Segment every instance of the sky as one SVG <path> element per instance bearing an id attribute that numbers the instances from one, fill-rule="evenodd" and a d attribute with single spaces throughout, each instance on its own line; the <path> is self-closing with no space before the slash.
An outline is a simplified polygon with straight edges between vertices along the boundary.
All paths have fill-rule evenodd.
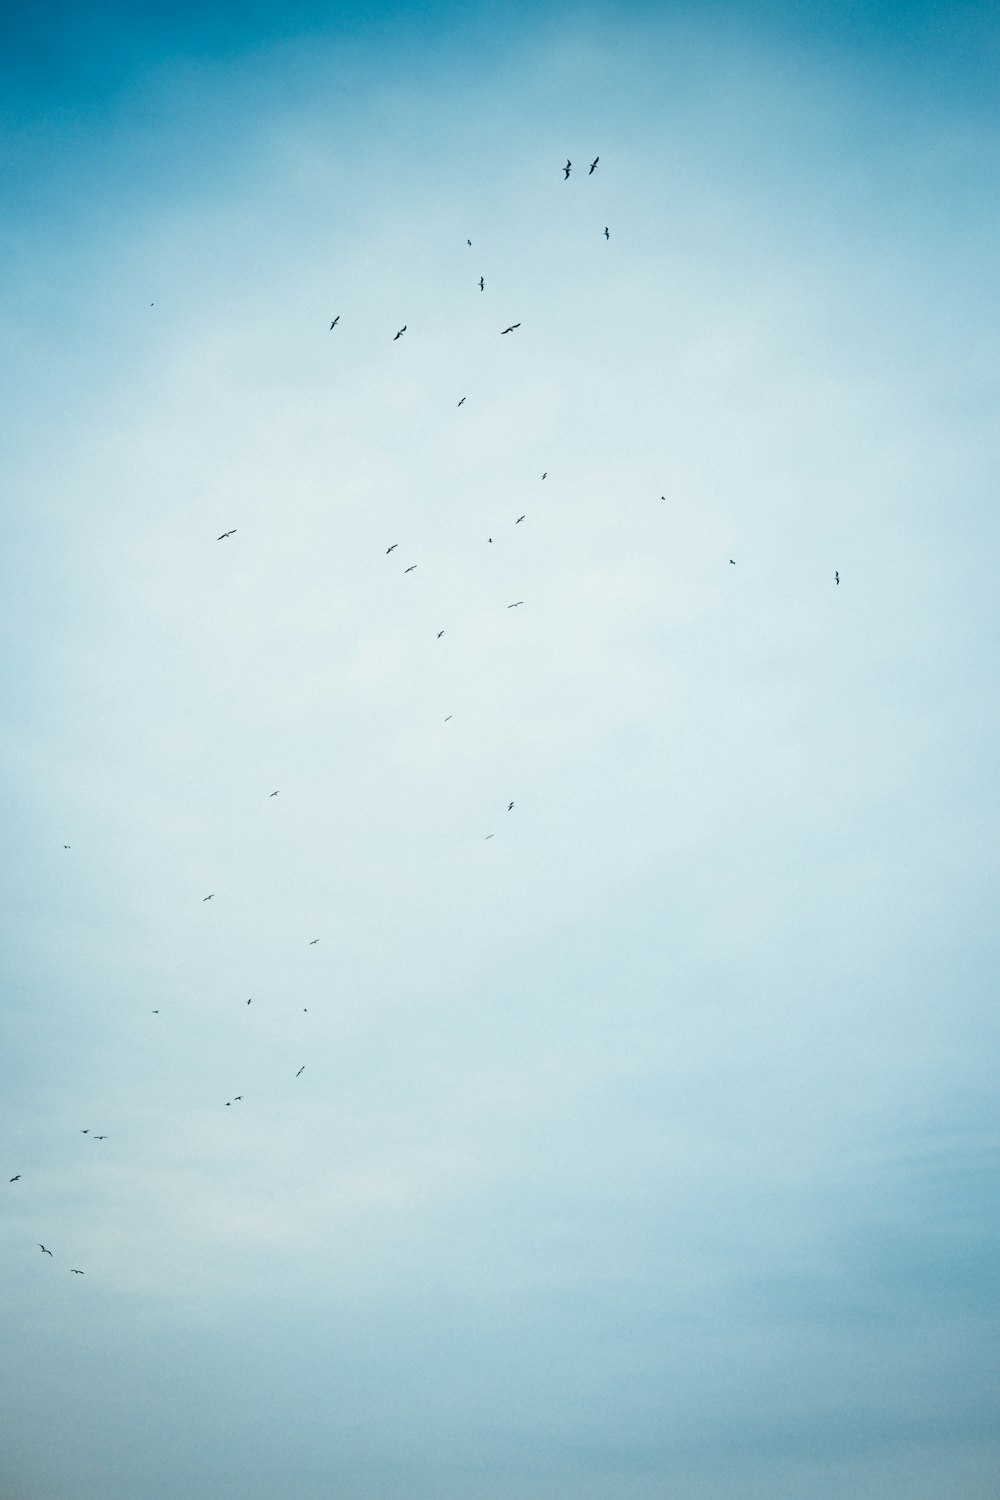
<path id="1" fill-rule="evenodd" d="M 979 5 L 644 5 L 91 5 L 7 6 L 0 36 L 0 370 L 3 892 L 0 926 L 0 1241 L 6 1302 L 0 1374 L 0 1500 L 674 1500 L 993 1500 L 998 1462 L 996 699 L 1000 135 L 997 23 Z"/>

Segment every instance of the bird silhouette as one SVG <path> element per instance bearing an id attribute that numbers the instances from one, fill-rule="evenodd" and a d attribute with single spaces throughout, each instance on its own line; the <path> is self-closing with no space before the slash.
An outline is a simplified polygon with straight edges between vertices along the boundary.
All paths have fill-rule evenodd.
<path id="1" fill-rule="evenodd" d="M 442 630 L 437 633 L 437 637 L 435 638 L 439 639 L 443 636 L 444 632 L 444 630 Z"/>
<path id="2" fill-rule="evenodd" d="M 407 325 L 403 325 L 403 326 L 394 336 L 393 341 L 398 340 L 406 330 Z"/>
<path id="3" fill-rule="evenodd" d="M 735 560 L 734 560 L 730 558 L 729 561 L 730 565 L 735 565 Z"/>
<path id="4" fill-rule="evenodd" d="M 572 162 L 568 159 L 563 169 L 564 173 L 564 180 L 568 180 L 570 174 Z"/>
<path id="5" fill-rule="evenodd" d="M 295 1076 L 297 1079 L 304 1071 L 305 1065 L 303 1065 L 298 1071 Z"/>
<path id="6" fill-rule="evenodd" d="M 340 321 L 340 315 L 337 315 L 331 323 L 330 326 L 330 330 L 332 331 Z"/>
<path id="7" fill-rule="evenodd" d="M 398 547 L 399 544 L 393 544 L 386 549 L 386 555 L 390 554 L 394 550 Z"/>
<path id="8" fill-rule="evenodd" d="M 155 1014 L 159 1014 L 160 1013 L 158 1009 L 154 1009 L 151 1013 Z"/>
<path id="9" fill-rule="evenodd" d="M 449 715 L 445 718 L 444 722 L 448 722 L 449 720 L 453 718 L 453 715 Z"/>
<path id="10" fill-rule="evenodd" d="M 511 801 L 508 805 L 508 809 L 507 807 L 508 812 L 513 809 L 514 805 L 515 805 L 513 801 Z"/>
<path id="11" fill-rule="evenodd" d="M 79 1132 L 85 1134 L 89 1133 L 89 1127 L 88 1129 L 84 1129 Z"/>
<path id="12" fill-rule="evenodd" d="M 203 903 L 209 901 L 214 898 L 214 893 L 212 893 L 203 898 L 202 897 Z"/>
<path id="13" fill-rule="evenodd" d="M 471 239 L 467 239 L 467 245 L 471 246 L 473 244 L 472 243 Z"/>
<path id="14" fill-rule="evenodd" d="M 96 1135 L 92 1139 L 102 1141 L 108 1138 L 106 1135 Z"/>
<path id="15" fill-rule="evenodd" d="M 11 1183 L 18 1181 L 21 1177 L 21 1174 L 17 1174 L 8 1180 Z"/>
<path id="16" fill-rule="evenodd" d="M 43 1252 L 51 1256 L 54 1254 L 39 1242 L 35 1242 L 39 1244 L 39 1247 Z"/>
<path id="17" fill-rule="evenodd" d="M 405 569 L 403 573 L 408 573 L 416 569 L 417 565 L 412 565 Z"/>
<path id="18" fill-rule="evenodd" d="M 479 287 L 482 292 L 484 289 L 484 278 L 481 277 L 479 283 Z"/>
<path id="19" fill-rule="evenodd" d="M 81 1270 L 74 1268 L 70 1268 L 71 1274 L 83 1275 L 85 1272 Z"/>
<path id="20" fill-rule="evenodd" d="M 501 336 L 515 330 L 521 326 L 520 322 L 514 324 L 509 326 L 501 331 Z"/>
<path id="21" fill-rule="evenodd" d="M 835 571 L 835 582 L 838 586 L 840 581 L 839 576 L 839 571 Z"/>
<path id="22" fill-rule="evenodd" d="M 588 175 L 591 175 L 595 170 L 599 160 L 599 156 L 594 158 L 594 161 L 590 165 Z"/>
<path id="23" fill-rule="evenodd" d="M 62 847 L 66 850 L 70 850 L 71 846 L 65 845 Z"/>
<path id="24" fill-rule="evenodd" d="M 279 793 L 280 789 L 278 789 L 269 794 L 270 798 L 276 797 Z"/>
<path id="25" fill-rule="evenodd" d="M 607 226 L 605 226 L 604 231 L 604 237 L 609 240 L 609 230 Z"/>
<path id="26" fill-rule="evenodd" d="M 459 408 L 464 403 L 467 398 L 464 395 L 457 404 Z"/>
<path id="27" fill-rule="evenodd" d="M 320 939 L 314 939 L 316 940 L 311 940 L 308 945 L 312 946 L 318 943 Z"/>
<path id="28" fill-rule="evenodd" d="M 511 609 L 518 607 L 523 604 L 524 600 L 520 600 L 515 602 L 508 605 L 506 608 Z"/>
<path id="29" fill-rule="evenodd" d="M 542 479 L 543 480 L 547 478 L 547 471 L 545 471 L 541 477 Z"/>
<path id="30" fill-rule="evenodd" d="M 520 515 L 515 522 L 515 524 L 520 524 L 525 518 L 525 514 Z"/>
<path id="31" fill-rule="evenodd" d="M 252 997 L 249 997 L 246 1003 L 249 1006 L 252 1002 Z"/>
<path id="32" fill-rule="evenodd" d="M 216 540 L 222 540 L 227 538 L 236 533 L 236 528 L 227 531 L 220 535 Z"/>
<path id="33" fill-rule="evenodd" d="M 484 841 L 488 841 L 488 840 L 493 838 L 496 836 L 493 834 L 489 834 L 491 835 L 486 836 Z"/>

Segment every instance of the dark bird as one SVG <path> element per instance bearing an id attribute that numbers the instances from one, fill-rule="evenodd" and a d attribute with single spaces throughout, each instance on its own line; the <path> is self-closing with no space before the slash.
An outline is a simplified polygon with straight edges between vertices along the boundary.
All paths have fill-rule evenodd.
<path id="1" fill-rule="evenodd" d="M 234 1096 L 234 1102 L 238 1101 L 242 1101 L 242 1096 Z"/>
<path id="2" fill-rule="evenodd" d="M 45 1247 L 39 1242 L 35 1242 L 39 1244 L 39 1247 L 43 1252 L 52 1256 L 53 1253 Z"/>
<path id="3" fill-rule="evenodd" d="M 64 845 L 63 848 L 67 850 L 69 850 L 71 847 L 72 846 Z"/>
<path id="4" fill-rule="evenodd" d="M 514 801 L 511 801 L 508 805 L 508 812 L 513 809 L 514 805 Z"/>
<path id="5" fill-rule="evenodd" d="M 488 841 L 488 840 L 493 838 L 496 836 L 493 834 L 489 834 L 491 835 L 486 836 L 484 841 Z"/>
<path id="6" fill-rule="evenodd" d="M 730 558 L 729 561 L 730 565 L 735 565 L 735 560 L 734 560 Z"/>
<path id="7" fill-rule="evenodd" d="M 17 1174 L 8 1181 L 12 1183 L 20 1180 L 21 1174 Z"/>
<path id="8" fill-rule="evenodd" d="M 386 555 L 388 555 L 397 548 L 399 544 L 393 544 L 386 549 Z"/>
<path id="9" fill-rule="evenodd" d="M 515 330 L 521 326 L 519 322 L 509 326 L 507 328 L 501 331 L 501 336 Z"/>
<path id="10" fill-rule="evenodd" d="M 70 1268 L 72 1274 L 76 1274 L 81 1275 L 86 1273 L 82 1270 L 74 1268 Z"/>
<path id="11" fill-rule="evenodd" d="M 279 793 L 280 789 L 278 789 L 269 794 L 271 798 L 276 797 Z"/>
<path id="12" fill-rule="evenodd" d="M 211 893 L 203 899 L 203 903 L 213 899 L 215 893 Z"/>
<path id="13" fill-rule="evenodd" d="M 296 1078 L 299 1077 L 304 1070 L 305 1065 L 303 1065 L 298 1071 L 295 1076 Z"/>
<path id="14" fill-rule="evenodd" d="M 835 582 L 838 586 L 840 581 L 839 576 L 839 571 L 835 571 Z"/>
<path id="15" fill-rule="evenodd" d="M 604 231 L 604 237 L 609 240 L 609 230 L 607 226 L 605 226 Z"/>
<path id="16" fill-rule="evenodd" d="M 89 1129 L 85 1129 L 80 1132 L 81 1133 L 85 1133 L 83 1134 L 89 1133 Z"/>
<path id="17" fill-rule="evenodd" d="M 545 471 L 541 477 L 543 481 L 547 476 L 547 471 Z"/>
<path id="18" fill-rule="evenodd" d="M 155 1014 L 159 1014 L 160 1013 L 158 1009 L 154 1009 L 151 1013 Z"/>
<path id="19" fill-rule="evenodd" d="M 449 715 L 445 718 L 444 722 L 448 722 L 449 720 L 453 718 L 453 715 Z"/>
<path id="20" fill-rule="evenodd" d="M 398 340 L 406 330 L 407 325 L 403 325 L 403 326 L 394 336 L 393 341 Z"/>
<path id="21" fill-rule="evenodd" d="M 515 522 L 515 524 L 520 524 L 525 518 L 525 514 L 520 515 Z"/>
<path id="22" fill-rule="evenodd" d="M 591 175 L 594 171 L 599 161 L 599 156 L 594 158 L 594 161 L 590 165 L 588 175 Z"/>
<path id="23" fill-rule="evenodd" d="M 404 570 L 404 574 L 416 569 L 417 565 L 412 565 Z"/>
<path id="24" fill-rule="evenodd" d="M 96 1135 L 92 1139 L 102 1141 L 108 1138 L 106 1135 Z"/>
<path id="25" fill-rule="evenodd" d="M 332 331 L 340 321 L 340 315 L 337 315 L 331 323 L 330 326 L 330 330 Z"/>
<path id="26" fill-rule="evenodd" d="M 563 169 L 564 173 L 564 180 L 568 180 L 570 174 L 571 166 L 571 162 L 568 158 L 567 161 Z"/>
<path id="27" fill-rule="evenodd" d="M 464 395 L 457 404 L 459 408 L 464 403 L 467 398 Z"/>
<path id="28" fill-rule="evenodd" d="M 443 636 L 444 632 L 444 630 L 442 630 L 437 633 L 437 637 L 435 638 L 439 639 Z"/>
<path id="29" fill-rule="evenodd" d="M 222 534 L 216 540 L 222 540 L 236 533 L 236 527 Z"/>
<path id="30" fill-rule="evenodd" d="M 252 997 L 249 997 L 246 1003 L 249 1006 L 252 1002 Z"/>
<path id="31" fill-rule="evenodd" d="M 319 941 L 319 939 L 314 939 L 316 940 L 311 940 L 309 944 L 307 944 L 311 946 L 317 944 Z"/>
<path id="32" fill-rule="evenodd" d="M 481 277 L 479 283 L 479 287 L 481 291 L 484 290 L 484 278 Z"/>
<path id="33" fill-rule="evenodd" d="M 508 605 L 507 608 L 512 609 L 518 607 L 523 604 L 524 600 L 520 600 Z"/>
<path id="34" fill-rule="evenodd" d="M 225 1103 L 225 1107 L 231 1107 L 231 1103 L 230 1101 L 226 1101 Z"/>
<path id="35" fill-rule="evenodd" d="M 471 239 L 467 239 L 467 245 L 471 246 L 472 244 Z"/>

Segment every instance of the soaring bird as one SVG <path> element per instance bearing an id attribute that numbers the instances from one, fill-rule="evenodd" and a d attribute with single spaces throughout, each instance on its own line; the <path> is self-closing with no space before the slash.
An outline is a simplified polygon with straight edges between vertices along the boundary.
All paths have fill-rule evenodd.
<path id="1" fill-rule="evenodd" d="M 840 581 L 839 576 L 839 571 L 835 571 L 835 582 L 838 586 Z"/>
<path id="2" fill-rule="evenodd" d="M 515 522 L 515 524 L 520 524 L 525 518 L 525 514 L 520 515 Z"/>
<path id="3" fill-rule="evenodd" d="M 278 789 L 269 794 L 270 798 L 277 797 L 275 796 L 279 795 L 280 789 Z"/>
<path id="4" fill-rule="evenodd" d="M 79 1132 L 84 1134 L 89 1133 L 89 1127 L 88 1129 L 84 1129 Z"/>
<path id="5" fill-rule="evenodd" d="M 154 1009 L 151 1013 L 155 1014 L 159 1014 L 160 1013 L 158 1009 Z"/>
<path id="6" fill-rule="evenodd" d="M 314 940 L 310 940 L 309 945 L 311 946 L 316 944 L 319 942 L 319 938 Z"/>
<path id="7" fill-rule="evenodd" d="M 568 158 L 567 161 L 563 169 L 564 173 L 564 180 L 568 180 L 570 174 L 571 166 L 571 162 Z"/>
<path id="8" fill-rule="evenodd" d="M 72 846 L 64 845 L 63 848 L 67 850 L 69 850 L 71 847 Z"/>
<path id="9" fill-rule="evenodd" d="M 479 287 L 481 291 L 484 290 L 484 279 L 485 278 L 481 277 L 479 283 Z"/>
<path id="10" fill-rule="evenodd" d="M 730 565 L 735 565 L 735 561 L 731 557 L 729 560 Z"/>
<path id="11" fill-rule="evenodd" d="M 472 244 L 471 239 L 467 239 L 467 245 L 471 246 Z"/>
<path id="12" fill-rule="evenodd" d="M 252 1002 L 252 997 L 249 997 L 246 1003 L 249 1006 Z"/>
<path id="13" fill-rule="evenodd" d="M 459 408 L 464 403 L 467 398 L 464 395 L 457 404 Z"/>
<path id="14" fill-rule="evenodd" d="M 305 1065 L 303 1065 L 298 1071 L 295 1076 L 296 1078 L 299 1077 L 304 1070 Z"/>
<path id="15" fill-rule="evenodd" d="M 74 1268 L 70 1268 L 72 1274 L 76 1274 L 81 1275 L 86 1273 L 81 1270 Z"/>
<path id="16" fill-rule="evenodd" d="M 442 630 L 437 633 L 437 637 L 435 638 L 439 639 L 442 638 L 443 634 L 444 634 L 444 630 Z"/>
<path id="17" fill-rule="evenodd" d="M 227 531 L 220 535 L 216 540 L 222 540 L 236 533 L 236 528 Z"/>
<path id="18" fill-rule="evenodd" d="M 340 321 L 340 315 L 337 315 L 331 323 L 330 326 L 330 330 L 332 331 Z"/>
<path id="19" fill-rule="evenodd" d="M 453 715 L 449 715 L 445 718 L 444 722 L 448 722 L 449 720 L 453 718 Z"/>
<path id="20" fill-rule="evenodd" d="M 547 478 L 547 471 L 545 471 L 541 477 L 542 479 L 543 480 Z"/>
<path id="21" fill-rule="evenodd" d="M 484 841 L 488 841 L 488 840 L 493 838 L 496 836 L 493 834 L 489 834 L 491 835 L 486 836 Z"/>
<path id="22" fill-rule="evenodd" d="M 514 805 L 515 805 L 513 801 L 511 801 L 508 805 L 508 812 L 513 809 Z"/>
<path id="23" fill-rule="evenodd" d="M 214 898 L 214 893 L 212 893 L 203 898 L 203 903 L 209 901 Z"/>
<path id="24" fill-rule="evenodd" d="M 398 547 L 399 544 L 393 544 L 386 549 L 386 555 L 390 554 L 394 550 Z"/>
<path id="25" fill-rule="evenodd" d="M 515 602 L 508 605 L 506 608 L 511 609 L 518 607 L 523 604 L 524 600 L 520 600 Z"/>
<path id="26" fill-rule="evenodd" d="M 51 1256 L 54 1254 L 39 1242 L 35 1242 L 39 1244 L 39 1248 L 45 1253 Z"/>
<path id="27" fill-rule="evenodd" d="M 416 569 L 417 565 L 412 565 L 404 570 L 404 574 Z"/>
<path id="28" fill-rule="evenodd" d="M 594 158 L 594 161 L 590 165 L 588 175 L 591 175 L 595 170 L 599 160 L 599 156 Z"/>
<path id="29" fill-rule="evenodd" d="M 604 237 L 609 240 L 609 230 L 607 226 L 605 226 L 604 231 Z"/>
<path id="30" fill-rule="evenodd" d="M 11 1183 L 18 1181 L 21 1177 L 21 1174 L 17 1174 L 8 1180 Z"/>
<path id="31" fill-rule="evenodd" d="M 398 340 L 406 330 L 407 325 L 403 325 L 403 326 L 394 336 L 393 341 Z"/>
<path id="32" fill-rule="evenodd" d="M 501 331 L 501 336 L 515 330 L 521 326 L 520 322 L 514 324 L 509 326 Z"/>

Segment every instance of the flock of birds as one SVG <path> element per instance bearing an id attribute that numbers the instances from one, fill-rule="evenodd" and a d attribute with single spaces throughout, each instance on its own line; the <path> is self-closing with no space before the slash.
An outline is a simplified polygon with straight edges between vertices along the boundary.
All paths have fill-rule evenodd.
<path id="1" fill-rule="evenodd" d="M 224 531 L 215 539 L 220 542 L 237 535 L 237 527 L 232 527 Z M 501 336 L 509 335 L 521 327 L 521 322 L 515 322 L 500 330 Z M 89 1128 L 80 1132 L 95 1141 L 105 1141 L 109 1137 L 104 1134 L 92 1134 Z M 563 168 L 564 181 L 569 179 L 572 171 L 572 161 L 568 158 Z M 589 165 L 587 176 L 594 174 L 600 159 L 597 155 Z M 41 1252 L 54 1259 L 53 1251 L 40 1242 L 36 1242 Z M 342 319 L 338 313 L 329 324 L 329 332 L 335 330 Z M 405 323 L 393 336 L 393 342 L 397 341 L 408 331 Z M 232 1100 L 225 1101 L 225 1108 L 242 1101 L 242 1095 L 235 1095 Z M 517 609 L 525 603 L 522 598 L 507 605 L 507 609 Z M 19 1172 L 10 1177 L 9 1184 L 22 1181 L 22 1174 Z M 86 1274 L 81 1268 L 69 1267 L 70 1273 L 79 1276 Z M 203 904 L 212 901 L 216 895 L 213 891 L 201 899 Z M 394 542 L 386 548 L 386 556 L 394 552 L 399 544 Z M 405 575 L 416 570 L 417 564 L 410 564 L 404 570 Z M 306 1068 L 304 1063 L 295 1074 L 296 1079 L 302 1076 Z M 840 573 L 837 569 L 834 573 L 834 583 L 840 585 Z M 481 292 L 485 289 L 484 277 L 480 277 L 478 285 Z M 521 524 L 527 517 L 523 513 L 516 519 L 515 524 Z M 514 810 L 515 803 L 512 799 L 507 806 L 508 813 Z M 610 239 L 609 227 L 605 226 L 603 232 L 605 239 Z M 280 788 L 269 793 L 270 798 L 278 797 Z M 309 946 L 318 945 L 320 938 L 310 940 Z M 460 408 L 467 399 L 464 395 L 457 403 Z M 487 841 L 495 837 L 494 832 L 485 836 Z M 548 477 L 547 469 L 541 476 L 542 481 Z M 436 637 L 440 639 L 445 633 L 441 629 Z M 443 722 L 451 721 L 453 715 L 449 714 Z M 64 843 L 63 850 L 70 850 L 71 846 Z M 729 558 L 729 564 L 735 566 L 735 559 Z M 252 1002 L 252 997 L 245 1002 L 248 1007 Z M 467 243 L 470 247 L 472 243 L 470 238 Z M 160 1014 L 158 1009 L 151 1014 Z M 667 499 L 661 495 L 661 500 Z"/>

